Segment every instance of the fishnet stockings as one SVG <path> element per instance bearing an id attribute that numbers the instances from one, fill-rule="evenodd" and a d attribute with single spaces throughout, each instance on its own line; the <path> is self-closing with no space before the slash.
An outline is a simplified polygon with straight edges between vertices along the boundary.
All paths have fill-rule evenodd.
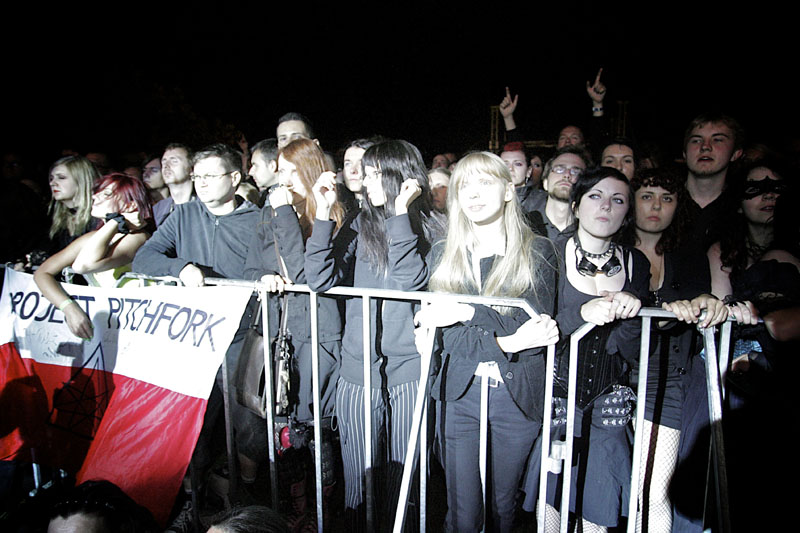
<path id="1" fill-rule="evenodd" d="M 669 485 L 675 470 L 679 445 L 680 431 L 645 420 L 642 428 L 643 434 L 643 440 L 642 461 L 639 473 L 639 484 L 638 507 L 636 529 L 637 533 L 646 532 L 651 533 L 670 532 L 672 525 L 672 509 L 668 494 Z M 642 505 L 645 500 L 648 505 Z"/>
<path id="2" fill-rule="evenodd" d="M 560 513 L 553 507 L 547 504 L 545 510 L 545 518 L 544 533 L 559 533 L 560 523 Z M 572 529 L 575 533 L 604 533 L 607 531 L 607 527 L 598 525 L 583 519 L 579 523 L 575 523 Z"/>

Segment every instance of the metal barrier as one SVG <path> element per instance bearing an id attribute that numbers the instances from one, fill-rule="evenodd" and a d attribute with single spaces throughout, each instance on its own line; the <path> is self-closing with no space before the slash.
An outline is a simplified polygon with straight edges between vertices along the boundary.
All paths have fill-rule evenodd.
<path id="1" fill-rule="evenodd" d="M 539 511 L 537 515 L 539 531 L 543 531 L 545 511 L 547 472 L 558 473 L 563 471 L 560 529 L 561 533 L 568 532 L 575 414 L 575 393 L 577 374 L 578 346 L 581 339 L 596 326 L 586 323 L 571 334 L 568 387 L 566 442 L 549 444 L 549 436 L 543 438 L 539 492 Z M 721 422 L 722 416 L 722 397 L 720 368 L 727 368 L 728 350 L 730 345 L 731 319 L 722 325 L 721 344 L 722 361 L 718 364 L 714 328 L 701 329 L 704 341 L 710 426 L 712 431 L 712 442 L 720 528 L 722 532 L 730 531 L 727 491 L 727 478 Z M 638 502 L 639 473 L 641 466 L 643 439 L 641 431 L 644 421 L 648 371 L 651 322 L 651 318 L 676 319 L 673 313 L 655 308 L 643 308 L 637 316 L 643 320 L 640 341 L 639 381 L 637 385 L 637 404 L 635 414 L 636 426 L 632 463 L 630 498 L 628 504 L 628 532 L 633 533 L 636 528 L 636 517 Z M 552 391 L 553 372 L 548 368 L 546 391 L 549 396 Z M 551 447 L 549 454 L 543 452 Z"/>
<path id="2" fill-rule="evenodd" d="M 584 324 L 571 335 L 568 387 L 566 441 L 550 444 L 555 357 L 555 345 L 550 345 L 547 350 L 539 492 L 538 531 L 544 531 L 547 473 L 563 473 L 560 531 L 566 532 L 568 525 L 575 414 L 575 392 L 577 376 L 578 342 L 595 327 L 591 324 Z M 446 300 L 463 303 L 517 307 L 532 315 L 537 314 L 525 300 L 517 299 L 345 287 L 336 287 L 317 295 L 305 285 L 286 285 L 285 291 L 309 294 L 311 315 L 312 379 L 315 442 L 321 442 L 317 298 L 322 297 L 357 297 L 362 298 L 364 354 L 371 354 L 370 303 L 372 298 L 427 303 Z M 724 373 L 728 365 L 731 325 L 730 319 L 722 327 L 719 364 L 713 328 L 701 330 L 704 340 L 709 407 L 720 526 L 722 531 L 730 531 L 727 497 L 727 479 L 721 426 Z M 428 386 L 435 330 L 430 330 L 420 365 L 420 379 L 406 454 L 394 526 L 394 532 L 402 531 L 413 472 L 416 465 L 415 455 L 419 449 L 420 483 L 420 532 L 426 529 L 427 416 Z M 636 428 L 641 428 L 644 421 L 644 398 L 646 398 L 651 318 L 675 319 L 675 314 L 659 309 L 646 307 L 637 314 L 642 320 L 639 381 L 637 389 Z M 271 344 L 264 342 L 265 394 L 268 398 L 267 421 L 268 449 L 273 506 L 277 508 L 278 494 L 273 409 L 274 401 Z M 372 468 L 371 395 L 364 395 L 365 451 L 365 471 L 367 530 L 375 530 Z M 643 445 L 641 431 L 635 431 L 628 519 L 628 532 L 635 531 L 641 452 Z M 480 474 L 483 487 L 484 515 L 486 511 L 486 467 L 488 395 L 488 382 L 482 377 L 481 388 L 480 438 Z M 230 475 L 230 494 L 235 494 L 237 477 L 230 413 L 227 365 L 223 360 L 223 390 Z M 266 288 L 259 282 L 210 278 L 205 281 L 210 285 L 248 287 L 258 293 L 261 302 L 263 323 L 268 324 L 269 313 Z M 323 530 L 321 446 L 314 446 L 317 525 L 319 532 Z M 369 357 L 364 357 L 364 391 L 371 391 L 371 363 Z M 128 272 L 127 277 L 175 282 L 176 278 L 155 278 Z"/>

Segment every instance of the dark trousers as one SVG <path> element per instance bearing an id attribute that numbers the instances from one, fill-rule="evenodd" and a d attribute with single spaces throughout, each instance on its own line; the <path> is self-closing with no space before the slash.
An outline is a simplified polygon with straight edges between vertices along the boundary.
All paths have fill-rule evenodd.
<path id="1" fill-rule="evenodd" d="M 475 377 L 472 384 L 462 397 L 453 401 L 437 402 L 437 434 L 440 457 L 445 473 L 447 492 L 448 510 L 446 520 L 446 530 L 456 532 L 480 531 L 483 523 L 483 507 L 479 460 L 480 396 L 480 377 Z M 515 403 L 505 385 L 501 383 L 495 388 L 489 388 L 488 405 L 487 499 L 491 506 L 492 530 L 504 532 L 512 530 L 517 494 L 521 478 L 534 442 L 541 429 L 541 424 L 528 418 Z"/>

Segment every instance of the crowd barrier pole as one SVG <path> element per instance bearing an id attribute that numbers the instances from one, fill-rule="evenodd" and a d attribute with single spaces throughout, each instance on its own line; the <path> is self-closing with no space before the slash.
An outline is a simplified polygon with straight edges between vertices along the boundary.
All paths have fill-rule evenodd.
<path id="1" fill-rule="evenodd" d="M 714 333 L 712 328 L 706 328 L 703 332 L 704 338 L 709 410 L 709 414 L 711 425 L 711 439 L 714 459 L 715 485 L 717 493 L 719 527 L 722 532 L 726 533 L 731 530 L 727 486 L 727 473 L 722 425 L 722 401 L 720 387 L 720 371 L 714 339 Z"/>
<path id="2" fill-rule="evenodd" d="M 314 452 L 315 474 L 316 507 L 317 519 L 317 529 L 319 533 L 323 533 L 322 473 L 321 462 L 322 444 L 321 423 L 317 423 L 322 419 L 320 408 L 319 365 L 319 339 L 317 297 L 316 292 L 310 292 L 309 297 L 309 304 L 311 323 L 312 388 L 314 426 Z"/>
<path id="3" fill-rule="evenodd" d="M 562 499 L 560 517 L 560 532 L 568 532 L 569 509 L 570 505 L 571 475 L 574 440 L 575 410 L 577 381 L 577 366 L 579 341 L 594 328 L 594 324 L 586 323 L 578 328 L 570 337 L 570 355 L 568 377 L 567 413 L 566 432 L 566 439 L 562 453 L 558 454 L 562 457 L 563 464 L 562 487 Z M 543 441 L 542 446 L 543 453 L 551 444 Z M 540 506 L 544 506 L 546 501 L 540 501 Z M 552 409 L 552 406 L 545 406 L 545 409 Z"/>
<path id="4" fill-rule="evenodd" d="M 262 332 L 264 340 L 263 344 L 264 372 L 264 392 L 266 404 L 267 443 L 269 467 L 271 495 L 273 509 L 278 509 L 278 482 L 276 456 L 274 415 L 275 411 L 274 391 L 273 387 L 274 383 L 272 345 L 269 332 L 269 306 L 268 293 L 263 285 L 259 285 L 258 290 L 259 298 L 262 311 Z"/>
<path id="5" fill-rule="evenodd" d="M 720 338 L 719 358 L 720 376 L 720 390 L 722 399 L 724 402 L 726 395 L 726 379 L 730 364 L 730 353 L 732 320 L 728 320 L 722 324 Z"/>
<path id="6" fill-rule="evenodd" d="M 562 470 L 562 457 L 551 458 L 550 442 L 552 425 L 552 407 L 555 367 L 555 345 L 550 345 L 547 350 L 545 391 L 541 440 L 540 470 L 538 496 L 539 505 L 537 511 L 537 531 L 544 532 L 545 525 L 547 477 L 548 472 L 559 474 Z"/>
<path id="7" fill-rule="evenodd" d="M 367 531 L 374 531 L 373 469 L 372 462 L 372 431 L 371 386 L 371 342 L 370 297 L 365 295 L 362 299 L 363 349 L 363 376 L 364 388 L 363 392 L 365 439 L 365 487 L 366 527 Z"/>
<path id="8" fill-rule="evenodd" d="M 640 309 L 641 323 L 639 370 L 639 376 L 637 390 L 637 398 L 635 414 L 634 440 L 628 513 L 628 524 L 627 529 L 628 533 L 635 533 L 636 528 L 641 460 L 643 444 L 643 428 L 645 412 L 645 402 L 647 391 L 647 380 L 649 368 L 651 321 L 651 316 L 641 314 Z"/>

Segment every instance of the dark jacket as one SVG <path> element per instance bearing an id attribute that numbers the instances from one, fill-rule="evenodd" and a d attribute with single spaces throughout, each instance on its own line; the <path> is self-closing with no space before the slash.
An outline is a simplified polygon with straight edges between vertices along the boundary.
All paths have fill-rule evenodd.
<path id="1" fill-rule="evenodd" d="M 546 348 L 537 348 L 515 353 L 502 352 L 495 338 L 512 334 L 530 318 L 522 309 L 514 309 L 510 314 L 504 315 L 487 306 L 475 305 L 475 313 L 470 321 L 445 328 L 442 335 L 441 366 L 432 389 L 432 396 L 438 400 L 455 400 L 463 395 L 472 382 L 478 363 L 493 361 L 497 363 L 504 382 L 515 402 L 528 417 L 534 420 L 541 421 L 544 395 L 545 359 Z M 536 238 L 533 245 L 536 252 L 545 258 L 545 262 L 539 265 L 541 272 L 541 281 L 534 291 L 530 291 L 523 296 L 539 314 L 554 315 L 557 266 L 556 254 L 552 242 L 544 238 Z M 487 278 L 495 258 L 480 259 L 481 280 Z M 438 256 L 443 247 L 436 246 L 433 253 Z"/>
<path id="2" fill-rule="evenodd" d="M 243 279 L 244 266 L 251 235 L 258 222 L 258 208 L 248 201 L 239 202 L 233 213 L 220 216 L 212 214 L 202 202 L 193 201 L 176 206 L 173 212 L 138 251 L 132 263 L 132 269 L 136 272 L 154 276 L 178 276 L 186 265 L 193 264 L 202 270 L 207 277 L 218 277 L 234 279 Z"/>
<path id="3" fill-rule="evenodd" d="M 305 246 L 298 217 L 291 205 L 283 205 L 274 210 L 267 204 L 261 211 L 261 217 L 251 241 L 244 271 L 244 278 L 250 280 L 258 280 L 266 274 L 283 274 L 277 260 L 276 242 L 290 280 L 296 284 L 306 284 L 305 263 Z M 309 309 L 310 297 L 305 293 L 289 293 L 287 322 L 292 338 L 304 342 L 311 342 L 311 329 Z M 319 342 L 341 339 L 342 325 L 341 317 L 336 299 L 328 297 L 318 297 Z"/>
<path id="4" fill-rule="evenodd" d="M 428 245 L 413 232 L 408 215 L 393 216 L 384 222 L 389 245 L 387 273 L 378 273 L 367 260 L 365 251 L 359 247 L 359 230 L 361 219 L 361 214 L 349 225 L 343 226 L 334 238 L 334 222 L 316 220 L 313 231 L 306 244 L 306 276 L 308 284 L 314 291 L 323 291 L 338 285 L 408 291 L 419 291 L 426 287 L 429 274 L 427 253 Z M 376 388 L 397 385 L 419 380 L 420 358 L 415 345 L 413 317 L 419 304 L 406 301 L 396 301 L 374 298 L 370 301 L 372 386 Z M 349 298 L 346 303 L 346 315 L 342 347 L 342 362 L 340 376 L 348 382 L 363 385 L 362 298 Z"/>

